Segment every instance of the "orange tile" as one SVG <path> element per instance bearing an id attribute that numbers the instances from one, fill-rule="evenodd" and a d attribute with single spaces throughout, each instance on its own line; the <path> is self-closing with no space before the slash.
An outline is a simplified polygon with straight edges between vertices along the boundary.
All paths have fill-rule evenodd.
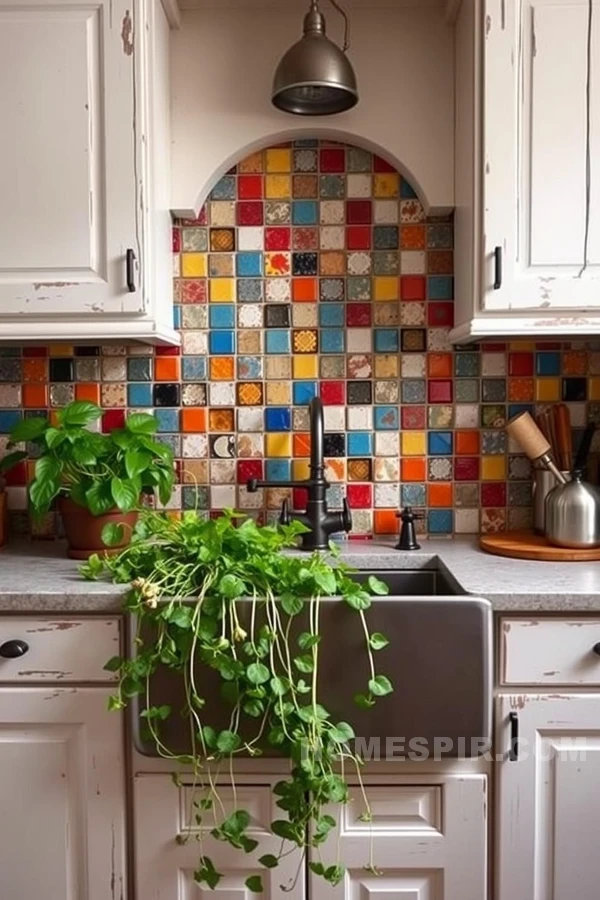
<path id="1" fill-rule="evenodd" d="M 423 458 L 411 458 L 409 459 L 402 459 L 401 464 L 401 477 L 403 482 L 422 482 L 426 480 L 426 460 Z"/>
<path id="2" fill-rule="evenodd" d="M 44 358 L 27 358 L 23 360 L 23 382 L 46 382 L 48 379 L 48 361 Z"/>
<path id="3" fill-rule="evenodd" d="M 436 378 L 448 378 L 452 377 L 452 353 L 429 353 L 427 357 L 428 373 L 429 377 Z"/>
<path id="4" fill-rule="evenodd" d="M 474 430 L 468 431 L 455 431 L 455 446 L 457 455 L 478 455 L 480 450 L 480 438 L 479 431 Z"/>
<path id="5" fill-rule="evenodd" d="M 563 368 L 562 370 L 563 376 L 581 376 L 587 374 L 587 355 L 586 351 L 576 351 L 572 350 L 563 352 Z"/>
<path id="6" fill-rule="evenodd" d="M 180 376 L 180 358 L 177 356 L 157 356 L 154 365 L 155 381 L 168 382 L 178 381 Z"/>
<path id="7" fill-rule="evenodd" d="M 98 404 L 100 399 L 100 392 L 99 385 L 94 383 L 77 383 L 75 386 L 75 399 L 79 401 L 89 401 Z"/>
<path id="8" fill-rule="evenodd" d="M 294 302 L 315 302 L 317 299 L 317 278 L 305 277 L 307 278 L 294 278 L 292 281 L 292 297 Z"/>
<path id="9" fill-rule="evenodd" d="M 214 381 L 220 380 L 231 381 L 234 379 L 234 368 L 235 364 L 234 357 L 223 356 L 219 357 L 210 357 L 210 379 Z"/>
<path id="10" fill-rule="evenodd" d="M 234 432 L 234 409 L 215 409 L 209 409 L 209 430 L 212 432 Z"/>
<path id="11" fill-rule="evenodd" d="M 197 433 L 206 431 L 206 410 L 202 408 L 191 407 L 181 409 L 181 430 L 185 433 Z"/>
<path id="12" fill-rule="evenodd" d="M 376 534 L 397 534 L 399 529 L 399 522 L 395 510 L 375 510 L 374 515 L 374 530 Z"/>
<path id="13" fill-rule="evenodd" d="M 453 503 L 452 490 L 452 483 L 433 483 L 428 485 L 428 505 L 431 507 L 452 507 Z"/>
<path id="14" fill-rule="evenodd" d="M 508 400 L 514 402 L 531 402 L 534 398 L 534 383 L 533 378 L 509 378 L 508 385 Z"/>
<path id="15" fill-rule="evenodd" d="M 39 384 L 25 383 L 22 388 L 22 403 L 25 408 L 31 408 L 39 409 L 47 407 L 48 403 L 48 386 L 45 384 Z"/>
<path id="16" fill-rule="evenodd" d="M 346 476 L 346 465 L 345 460 L 337 458 L 328 458 L 326 461 L 326 473 L 329 472 L 329 481 L 343 481 Z"/>
<path id="17" fill-rule="evenodd" d="M 425 225 L 403 225 L 401 228 L 401 249 L 406 250 L 425 250 L 426 246 L 426 230 Z"/>
<path id="18" fill-rule="evenodd" d="M 298 433 L 293 435 L 293 456 L 297 458 L 305 458 L 310 456 L 311 445 L 310 434 L 308 433 Z"/>

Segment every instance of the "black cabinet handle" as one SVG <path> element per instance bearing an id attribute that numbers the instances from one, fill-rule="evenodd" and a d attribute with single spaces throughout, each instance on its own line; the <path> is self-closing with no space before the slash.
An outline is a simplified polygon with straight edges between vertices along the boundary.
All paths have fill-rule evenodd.
<path id="1" fill-rule="evenodd" d="M 510 731 L 510 744 L 508 754 L 509 761 L 518 761 L 519 749 L 519 721 L 517 712 L 513 711 L 509 713 Z"/>
<path id="2" fill-rule="evenodd" d="M 593 646 L 592 650 L 596 655 L 600 656 L 600 641 Z"/>
<path id="3" fill-rule="evenodd" d="M 502 246 L 496 246 L 494 250 L 494 262 L 495 272 L 493 288 L 495 290 L 500 290 L 502 283 Z"/>
<path id="4" fill-rule="evenodd" d="M 128 292 L 136 292 L 135 275 L 135 265 L 136 257 L 133 249 L 129 248 L 126 252 L 126 280 Z"/>
<path id="5" fill-rule="evenodd" d="M 29 649 L 29 645 L 25 641 L 17 639 L 4 642 L 0 647 L 0 657 L 7 659 L 15 659 L 21 657 L 27 653 Z"/>

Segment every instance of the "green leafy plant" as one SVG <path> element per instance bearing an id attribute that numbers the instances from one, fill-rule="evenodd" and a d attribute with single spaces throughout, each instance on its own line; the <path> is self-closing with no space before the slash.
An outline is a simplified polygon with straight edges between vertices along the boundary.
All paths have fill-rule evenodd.
<path id="1" fill-rule="evenodd" d="M 350 568 L 317 552 L 309 557 L 281 552 L 295 545 L 297 535 L 307 530 L 297 522 L 285 527 L 263 527 L 230 511 L 215 520 L 203 520 L 191 511 L 177 521 L 157 512 L 144 511 L 135 529 L 131 546 L 115 558 L 92 557 L 81 571 L 90 579 L 109 572 L 115 581 L 130 584 L 124 606 L 137 617 L 137 652 L 133 658 L 114 657 L 106 668 L 119 674 L 119 688 L 109 703 L 112 709 L 122 709 L 133 696 L 142 696 L 144 708 L 141 713 L 160 756 L 190 767 L 194 788 L 194 835 L 200 843 L 200 859 L 195 880 L 214 889 L 221 877 L 204 848 L 205 833 L 244 852 L 252 852 L 258 844 L 248 833 L 249 813 L 235 804 L 234 811 L 226 814 L 215 774 L 225 763 L 236 795 L 233 762 L 238 754 L 258 756 L 266 744 L 275 747 L 290 760 L 290 775 L 273 788 L 283 815 L 271 823 L 271 833 L 281 839 L 280 853 L 261 855 L 259 862 L 269 870 L 296 847 L 311 851 L 310 869 L 335 885 L 345 873 L 340 860 L 325 866 L 319 850 L 336 825 L 329 807 L 349 802 L 349 789 L 344 773 L 349 765 L 359 778 L 362 761 L 353 748 L 354 730 L 349 722 L 335 721 L 319 697 L 319 663 L 322 653 L 335 653 L 335 641 L 329 647 L 320 628 L 320 610 L 323 597 L 335 597 L 360 621 L 364 635 L 365 691 L 354 698 L 359 707 L 369 707 L 393 690 L 389 679 L 376 672 L 374 655 L 389 643 L 383 634 L 369 634 L 366 616 L 373 594 L 387 594 L 387 586 L 372 576 L 366 586 L 353 581 Z M 169 706 L 152 704 L 152 676 L 163 666 L 180 674 L 186 705 L 172 714 L 183 716 L 189 727 L 191 751 L 184 755 L 172 751 L 162 738 L 161 727 L 173 712 Z M 208 669 L 219 674 L 221 698 L 230 711 L 227 727 L 219 727 L 204 715 Z M 263 879 L 255 874 L 245 882 L 250 891 L 261 892 Z M 367 797 L 365 820 L 371 819 Z M 366 867 L 375 872 L 372 859 Z"/>
<path id="2" fill-rule="evenodd" d="M 68 496 L 78 505 L 88 508 L 93 515 L 100 515 L 116 508 L 125 513 L 138 507 L 141 493 L 157 493 L 165 504 L 171 495 L 174 479 L 173 456 L 171 449 L 154 438 L 158 424 L 153 416 L 143 413 L 132 414 L 126 419 L 124 427 L 104 434 L 89 430 L 89 426 L 102 416 L 102 409 L 92 402 L 76 401 L 56 411 L 55 423 L 44 417 L 23 418 L 11 429 L 9 449 L 22 442 L 30 442 L 40 450 L 35 463 L 35 476 L 28 489 L 33 512 L 38 517 L 46 514 L 57 495 Z M 16 450 L 0 460 L 0 472 L 5 471 L 29 455 L 24 451 Z"/>

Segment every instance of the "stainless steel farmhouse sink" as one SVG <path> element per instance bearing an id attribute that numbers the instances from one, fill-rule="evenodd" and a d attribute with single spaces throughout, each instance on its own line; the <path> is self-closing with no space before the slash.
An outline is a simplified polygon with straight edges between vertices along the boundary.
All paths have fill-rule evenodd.
<path id="1" fill-rule="evenodd" d="M 370 630 L 384 633 L 391 643 L 376 654 L 377 671 L 390 677 L 395 692 L 378 700 L 373 708 L 365 710 L 355 706 L 354 695 L 365 690 L 369 674 L 360 617 L 343 602 L 334 598 L 323 599 L 320 612 L 321 650 L 319 657 L 319 699 L 336 720 L 349 720 L 367 752 L 385 759 L 397 759 L 421 738 L 418 751 L 438 752 L 443 758 L 478 755 L 491 744 L 492 642 L 492 609 L 487 600 L 460 595 L 458 586 L 440 571 L 417 570 L 361 572 L 355 576 L 363 581 L 372 573 L 390 585 L 390 595 L 374 598 L 367 615 Z M 179 677 L 166 670 L 157 673 L 151 684 L 151 705 L 170 704 L 174 714 L 162 725 L 161 735 L 167 746 L 183 754 L 190 746 L 185 720 L 176 713 L 185 705 Z M 219 675 L 203 665 L 198 671 L 197 682 L 207 700 L 202 719 L 216 727 L 227 728 L 231 711 L 219 695 Z M 144 738 L 138 717 L 142 707 L 131 704 L 134 743 L 141 754 L 153 756 L 156 752 L 151 741 Z M 295 634 L 307 629 L 301 614 L 294 619 Z M 264 756 L 278 756 L 277 751 L 264 744 Z M 136 621 L 132 618 L 130 632 L 136 634 Z M 136 644 L 130 640 L 131 654 L 136 654 Z"/>

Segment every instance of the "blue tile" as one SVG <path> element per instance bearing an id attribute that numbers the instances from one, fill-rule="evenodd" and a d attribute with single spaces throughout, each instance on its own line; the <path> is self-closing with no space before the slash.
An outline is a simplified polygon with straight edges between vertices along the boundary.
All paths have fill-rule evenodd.
<path id="1" fill-rule="evenodd" d="M 127 360 L 127 375 L 128 381 L 139 381 L 143 382 L 152 380 L 152 358 L 148 357 L 132 357 Z"/>
<path id="2" fill-rule="evenodd" d="M 21 420 L 22 416 L 21 412 L 19 410 L 7 409 L 0 409 L 0 433 L 8 433 L 15 424 Z"/>
<path id="3" fill-rule="evenodd" d="M 405 379 L 401 380 L 401 399 L 403 404 L 421 404 L 426 402 L 426 397 L 427 391 L 425 379 Z"/>
<path id="4" fill-rule="evenodd" d="M 320 331 L 320 349 L 322 353 L 343 353 L 345 346 L 345 333 L 343 329 L 327 328 Z"/>
<path id="5" fill-rule="evenodd" d="M 341 509 L 343 506 L 343 501 L 345 494 L 345 485 L 341 484 L 331 484 L 326 491 L 326 499 L 329 509 Z"/>
<path id="6" fill-rule="evenodd" d="M 319 305 L 319 323 L 321 327 L 326 327 L 335 328 L 344 326 L 344 308 L 343 304 L 337 303 L 323 303 Z"/>
<path id="7" fill-rule="evenodd" d="M 374 331 L 375 351 L 381 353 L 393 353 L 399 351 L 399 329 L 394 329 L 376 328 Z"/>
<path id="8" fill-rule="evenodd" d="M 544 351 L 536 353 L 536 373 L 541 376 L 546 375 L 546 376 L 559 375 L 561 370 L 561 362 L 560 353 L 555 351 Z"/>
<path id="9" fill-rule="evenodd" d="M 265 465 L 266 481 L 290 481 L 290 473 L 291 465 L 290 460 L 267 459 Z"/>
<path id="10" fill-rule="evenodd" d="M 127 398 L 128 406 L 133 407 L 149 407 L 153 405 L 152 390 L 151 384 L 133 382 L 128 384 L 127 391 Z"/>
<path id="11" fill-rule="evenodd" d="M 300 406 L 307 405 L 317 394 L 317 383 L 313 381 L 299 381 L 293 383 L 293 402 L 295 406 Z"/>
<path id="12" fill-rule="evenodd" d="M 293 201 L 292 208 L 292 222 L 296 225 L 312 225 L 317 224 L 317 202 L 310 200 Z"/>
<path id="13" fill-rule="evenodd" d="M 457 352 L 454 357 L 455 367 L 455 376 L 460 377 L 473 378 L 479 376 L 480 366 L 480 353 Z"/>
<path id="14" fill-rule="evenodd" d="M 180 305 L 173 305 L 173 326 L 176 330 L 181 327 L 182 317 L 182 311 Z"/>
<path id="15" fill-rule="evenodd" d="M 399 430 L 399 412 L 397 406 L 379 406 L 374 408 L 375 429 L 379 431 L 386 430 Z"/>
<path id="16" fill-rule="evenodd" d="M 156 408 L 152 411 L 158 423 L 157 432 L 177 432 L 180 430 L 179 423 L 179 410 L 174 408 Z"/>
<path id="17" fill-rule="evenodd" d="M 237 367 L 238 379 L 249 380 L 257 380 L 262 378 L 262 357 L 258 356 L 237 356 Z"/>
<path id="18" fill-rule="evenodd" d="M 290 353 L 291 349 L 290 334 L 289 330 L 275 329 L 277 330 L 269 330 L 265 331 L 266 351 L 267 354 L 283 354 Z"/>
<path id="19" fill-rule="evenodd" d="M 401 487 L 401 505 L 403 506 L 420 507 L 425 505 L 426 501 L 426 485 L 422 484 L 403 484 Z"/>
<path id="20" fill-rule="evenodd" d="M 231 329 L 235 327 L 235 308 L 233 304 L 214 303 L 209 305 L 209 323 L 211 328 L 224 329 Z"/>
<path id="21" fill-rule="evenodd" d="M 427 518 L 427 531 L 431 534 L 451 534 L 453 529 L 453 515 L 452 510 L 437 509 L 428 511 Z"/>
<path id="22" fill-rule="evenodd" d="M 265 427 L 266 431 L 275 432 L 283 432 L 291 430 L 291 412 L 290 408 L 284 407 L 267 407 L 265 410 Z"/>
<path id="23" fill-rule="evenodd" d="M 523 412 L 527 412 L 533 415 L 534 409 L 533 404 L 510 404 L 508 407 L 508 417 L 511 418 L 522 413 Z"/>
<path id="24" fill-rule="evenodd" d="M 182 356 L 182 381 L 200 381 L 206 379 L 206 358 L 198 356 Z"/>
<path id="25" fill-rule="evenodd" d="M 263 254 L 260 252 L 240 252 L 236 254 L 236 267 L 237 275 L 241 277 L 254 277 L 261 276 L 262 272 L 262 264 Z"/>
<path id="26" fill-rule="evenodd" d="M 417 195 L 412 187 L 409 182 L 402 178 L 401 177 L 400 194 L 401 199 L 418 199 Z"/>
<path id="27" fill-rule="evenodd" d="M 234 176 L 230 175 L 226 175 L 219 180 L 210 193 L 210 200 L 236 200 L 236 180 Z"/>
<path id="28" fill-rule="evenodd" d="M 429 276 L 427 280 L 428 300 L 452 300 L 454 296 L 453 276 Z"/>
<path id="29" fill-rule="evenodd" d="M 209 335 L 209 343 L 210 353 L 214 355 L 230 355 L 234 353 L 235 349 L 235 333 L 232 331 L 211 331 Z"/>
<path id="30" fill-rule="evenodd" d="M 372 437 L 372 433 L 368 432 L 349 432 L 347 435 L 347 452 L 349 457 L 362 457 L 372 455 L 372 450 L 373 444 Z"/>
<path id="31" fill-rule="evenodd" d="M 428 433 L 428 451 L 431 456 L 447 456 L 452 454 L 453 442 L 453 436 L 451 431 L 432 431 Z"/>

